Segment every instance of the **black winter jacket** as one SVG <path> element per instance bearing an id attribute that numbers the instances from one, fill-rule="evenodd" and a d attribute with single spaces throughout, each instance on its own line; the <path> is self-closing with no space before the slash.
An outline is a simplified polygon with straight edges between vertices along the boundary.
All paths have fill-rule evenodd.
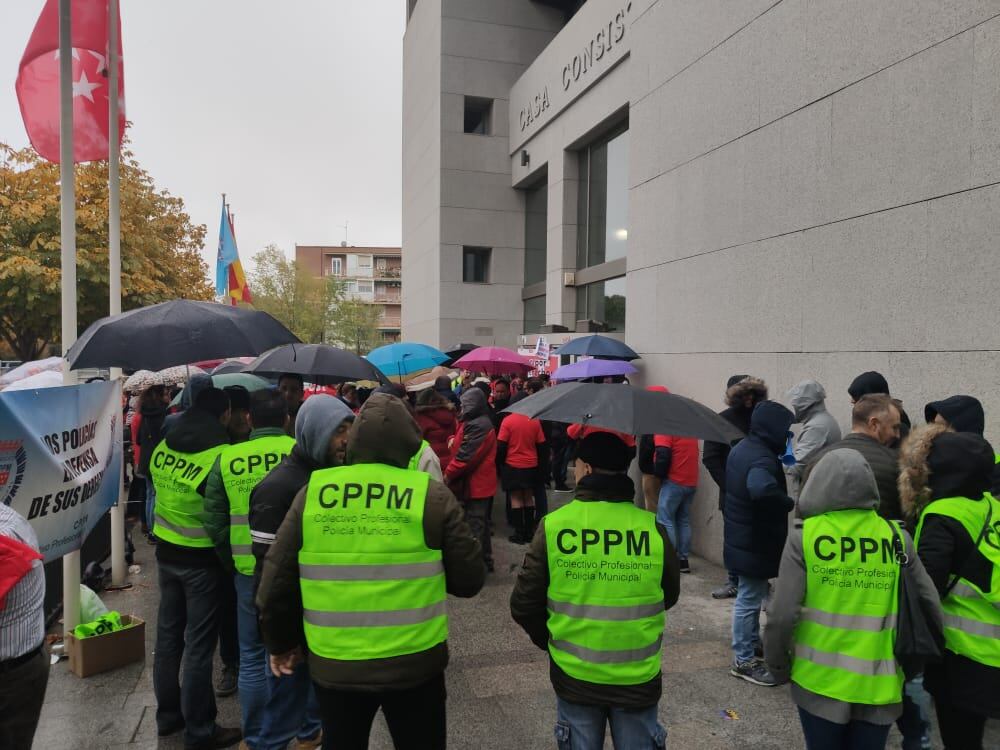
<path id="1" fill-rule="evenodd" d="M 703 447 L 702 462 L 719 488 L 719 509 L 724 511 L 726 490 L 726 466 L 728 458 L 732 449 L 739 441 L 735 441 L 731 444 L 709 441 L 704 441 Z M 750 431 L 750 422 L 752 410 L 741 407 L 729 407 L 718 414 L 747 435 Z"/>
<path id="2" fill-rule="evenodd" d="M 880 503 L 877 511 L 884 519 L 899 520 L 903 518 L 898 487 L 899 468 L 898 463 L 898 451 L 883 445 L 864 433 L 850 433 L 840 441 L 821 450 L 806 464 L 802 479 L 803 487 L 814 468 L 821 458 L 831 451 L 842 448 L 849 448 L 857 451 L 863 456 L 873 471 L 880 496 Z"/>
<path id="3" fill-rule="evenodd" d="M 296 495 L 309 481 L 312 472 L 320 468 L 297 443 L 291 451 L 252 491 L 250 497 L 249 521 L 252 543 L 252 551 L 256 559 L 255 574 L 255 587 L 259 583 L 263 561 Z"/>
<path id="4" fill-rule="evenodd" d="M 724 520 L 724 560 L 726 569 L 732 574 L 761 579 L 776 578 L 788 530 L 787 514 L 793 509 L 794 503 L 787 493 L 785 476 L 779 457 L 785 449 L 787 433 L 794 419 L 793 413 L 777 402 L 763 401 L 755 407 L 751 420 L 750 435 L 732 449 L 726 464 L 726 494 Z"/>

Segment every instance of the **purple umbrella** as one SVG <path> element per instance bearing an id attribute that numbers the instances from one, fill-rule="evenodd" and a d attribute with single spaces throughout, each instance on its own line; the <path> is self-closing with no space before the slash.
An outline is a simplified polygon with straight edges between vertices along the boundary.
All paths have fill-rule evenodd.
<path id="1" fill-rule="evenodd" d="M 564 381 L 598 377 L 622 376 L 637 372 L 637 369 L 628 362 L 615 360 L 589 359 L 557 368 L 551 375 L 552 379 L 560 382 Z"/>

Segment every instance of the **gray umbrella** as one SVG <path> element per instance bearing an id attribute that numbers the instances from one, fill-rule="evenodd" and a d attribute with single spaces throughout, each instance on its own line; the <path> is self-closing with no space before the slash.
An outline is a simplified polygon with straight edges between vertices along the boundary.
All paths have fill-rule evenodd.
<path id="1" fill-rule="evenodd" d="M 744 438 L 743 433 L 709 408 L 691 399 L 674 394 L 640 389 L 623 384 L 565 383 L 547 389 L 521 400 L 503 411 L 511 413 L 519 413 L 537 419 L 602 427 L 633 435 L 659 434 L 689 437 L 727 443 Z"/>

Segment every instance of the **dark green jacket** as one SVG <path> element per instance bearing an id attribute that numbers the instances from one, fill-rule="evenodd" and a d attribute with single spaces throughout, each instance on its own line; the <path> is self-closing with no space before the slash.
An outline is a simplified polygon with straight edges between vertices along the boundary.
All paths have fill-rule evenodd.
<path id="1" fill-rule="evenodd" d="M 231 571 L 235 571 L 230 543 L 230 504 L 221 473 L 220 456 L 215 462 L 206 480 L 204 507 L 204 525 L 224 566 Z M 286 432 L 280 428 L 261 428 L 251 431 L 248 441 L 263 437 L 276 436 L 285 436 Z"/>

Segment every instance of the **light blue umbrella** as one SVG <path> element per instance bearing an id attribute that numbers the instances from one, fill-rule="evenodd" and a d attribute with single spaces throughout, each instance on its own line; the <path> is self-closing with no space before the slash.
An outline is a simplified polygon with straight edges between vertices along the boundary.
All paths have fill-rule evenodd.
<path id="1" fill-rule="evenodd" d="M 598 377 L 619 376 L 632 374 L 638 372 L 636 368 L 627 362 L 616 360 L 588 359 L 557 368 L 551 375 L 552 379 L 560 382 L 565 381 Z"/>
<path id="2" fill-rule="evenodd" d="M 435 366 L 449 361 L 450 357 L 442 351 L 425 344 L 400 342 L 373 349 L 366 358 L 389 378 L 402 382 L 430 370 Z"/>

